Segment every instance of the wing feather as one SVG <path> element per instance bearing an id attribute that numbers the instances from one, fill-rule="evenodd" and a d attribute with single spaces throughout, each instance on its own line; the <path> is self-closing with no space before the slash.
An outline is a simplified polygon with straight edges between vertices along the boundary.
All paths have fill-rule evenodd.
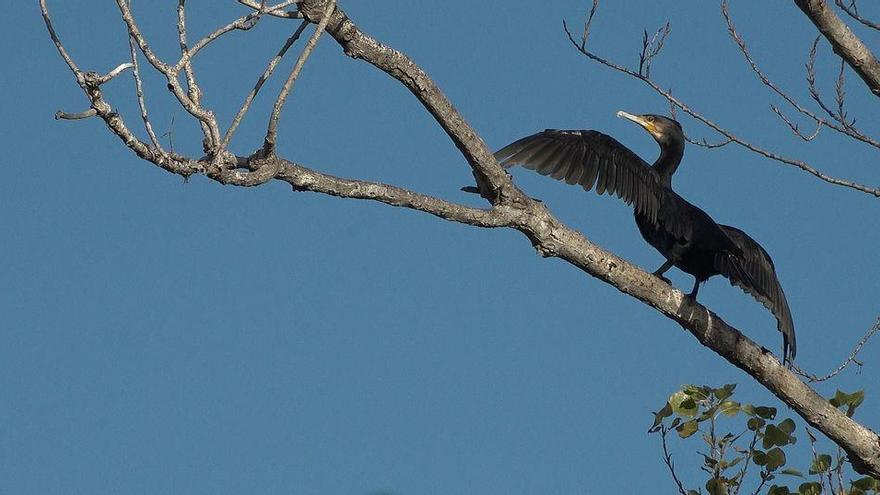
<path id="1" fill-rule="evenodd" d="M 777 320 L 777 327 L 783 336 L 783 359 L 789 363 L 796 355 L 796 340 L 791 313 L 783 290 L 775 272 L 775 267 L 769 254 L 753 239 L 742 231 L 734 227 L 723 225 L 719 225 L 724 232 L 742 250 L 742 255 L 717 255 L 715 261 L 715 268 L 734 285 L 739 287 L 752 296 L 769 310 Z"/>
<path id="2" fill-rule="evenodd" d="M 645 214 L 655 222 L 658 218 L 663 187 L 660 183 L 659 175 L 652 167 L 630 150 L 613 138 L 597 131 L 587 130 L 560 130 L 548 129 L 514 142 L 498 151 L 494 156 L 504 168 L 520 165 L 569 184 L 580 184 L 585 190 L 595 189 L 598 194 L 616 195 L 628 204 L 633 205 L 637 212 Z"/>

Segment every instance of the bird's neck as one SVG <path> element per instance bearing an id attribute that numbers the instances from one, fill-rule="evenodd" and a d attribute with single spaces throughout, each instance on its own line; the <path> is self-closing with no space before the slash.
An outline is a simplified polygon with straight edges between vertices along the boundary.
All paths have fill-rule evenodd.
<path id="1" fill-rule="evenodd" d="M 675 142 L 661 146 L 661 154 L 652 166 L 660 173 L 662 183 L 667 186 L 671 187 L 672 176 L 677 169 L 682 159 L 684 150 L 684 142 L 679 143 Z"/>

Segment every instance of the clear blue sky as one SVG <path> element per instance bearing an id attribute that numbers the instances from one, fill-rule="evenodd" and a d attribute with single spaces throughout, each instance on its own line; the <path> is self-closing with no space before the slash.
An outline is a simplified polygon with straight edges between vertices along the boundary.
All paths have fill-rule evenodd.
<path id="1" fill-rule="evenodd" d="M 55 122 L 55 110 L 83 111 L 86 101 L 50 43 L 35 4 L 3 19 L 3 146 L 5 174 L 0 186 L 0 492 L 12 494 L 85 493 L 484 494 L 673 492 L 655 437 L 645 434 L 653 412 L 681 383 L 738 383 L 741 401 L 778 403 L 662 315 L 559 261 L 541 259 L 520 233 L 470 228 L 392 207 L 291 191 L 280 184 L 245 190 L 194 178 L 187 183 L 137 159 L 97 121 Z M 571 48 L 560 27 L 563 17 L 579 25 L 589 0 L 398 2 L 341 2 L 361 28 L 410 55 L 426 69 L 493 149 L 545 127 L 602 129 L 651 160 L 657 152 L 653 140 L 615 111 L 665 113 L 667 106 L 643 86 L 584 59 Z M 880 201 L 821 183 L 801 172 L 730 147 L 712 152 L 689 148 L 675 181 L 679 191 L 717 219 L 750 232 L 772 255 L 795 317 L 801 366 L 822 373 L 839 363 L 880 311 L 877 248 L 880 243 Z M 437 125 L 403 87 L 365 63 L 348 59 L 330 39 L 323 39 L 296 86 L 281 125 L 282 155 L 329 173 L 385 181 L 474 205 L 480 200 L 457 191 L 471 182 L 470 170 Z M 798 143 L 767 108 L 774 101 L 739 58 L 715 3 L 692 0 L 603 4 L 593 27 L 592 48 L 627 64 L 636 63 L 641 31 L 670 19 L 673 32 L 652 74 L 705 114 L 755 142 L 812 162 L 829 172 L 877 185 L 876 154 L 826 134 L 810 144 Z M 518 170 L 515 180 L 567 222 L 601 245 L 652 271 L 662 257 L 640 239 L 627 205 Z M 791 2 L 744 2 L 731 9 L 760 63 L 785 87 L 806 100 L 803 64 L 815 31 Z M 207 51 L 197 65 L 208 103 L 226 123 L 292 24 L 266 20 L 251 32 L 233 34 Z M 124 61 L 128 50 L 122 24 L 111 2 L 51 2 L 58 31 L 83 69 L 105 71 Z M 699 299 L 761 344 L 777 352 L 781 342 L 772 317 L 752 299 L 717 277 L 703 287 Z M 149 101 L 160 133 L 172 129 L 176 149 L 197 154 L 200 140 L 181 111 L 174 111 L 160 79 L 149 78 Z M 867 366 L 860 375 L 851 371 L 820 391 L 865 388 L 868 398 L 859 415 L 875 428 L 880 407 L 880 342 L 861 354 Z M 174 55 L 174 5 L 142 4 L 136 15 L 154 47 L 167 57 Z M 190 25 L 194 38 L 244 12 L 230 1 L 192 4 Z M 258 148 L 275 83 L 268 85 L 233 146 L 242 155 Z M 850 73 L 850 109 L 875 134 L 876 102 Z M 139 132 L 129 76 L 107 85 L 108 98 Z M 836 68 L 823 42 L 821 82 L 831 95 Z M 692 444 L 675 451 L 679 466 L 697 463 Z M 693 279 L 674 270 L 673 283 L 687 291 Z M 696 137 L 712 135 L 685 118 L 685 130 Z"/>

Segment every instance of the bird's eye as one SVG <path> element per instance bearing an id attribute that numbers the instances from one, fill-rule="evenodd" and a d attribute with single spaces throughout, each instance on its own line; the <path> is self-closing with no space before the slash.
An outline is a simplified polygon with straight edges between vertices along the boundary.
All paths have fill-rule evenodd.
<path id="1" fill-rule="evenodd" d="M 649 122 L 653 123 L 655 120 L 656 119 L 652 116 L 648 116 L 646 120 Z"/>

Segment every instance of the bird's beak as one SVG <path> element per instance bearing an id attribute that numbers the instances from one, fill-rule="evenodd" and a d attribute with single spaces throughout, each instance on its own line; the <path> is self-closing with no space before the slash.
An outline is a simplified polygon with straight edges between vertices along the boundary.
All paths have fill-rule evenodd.
<path id="1" fill-rule="evenodd" d="M 654 134 L 655 130 L 653 124 L 649 122 L 641 116 L 635 115 L 622 111 L 618 111 L 617 114 L 618 117 L 625 118 L 634 122 L 638 124 L 648 131 L 649 133 Z"/>

